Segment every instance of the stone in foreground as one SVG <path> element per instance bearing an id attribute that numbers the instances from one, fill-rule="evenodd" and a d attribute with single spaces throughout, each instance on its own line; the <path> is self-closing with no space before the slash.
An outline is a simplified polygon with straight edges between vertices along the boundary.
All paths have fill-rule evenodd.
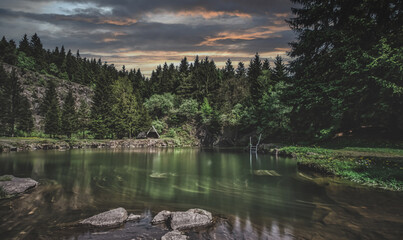
<path id="1" fill-rule="evenodd" d="M 1 177 L 2 180 L 0 182 L 0 187 L 4 192 L 7 195 L 14 195 L 22 193 L 28 190 L 37 186 L 38 184 L 39 183 L 34 180 L 29 178 L 21 178 L 15 177 L 11 175 L 6 175 Z"/>
<path id="2" fill-rule="evenodd" d="M 169 211 L 164 210 L 160 212 L 153 218 L 154 219 L 150 222 L 153 224 L 157 224 L 164 223 L 170 218 L 172 213 Z"/>
<path id="3" fill-rule="evenodd" d="M 176 230 L 169 232 L 162 237 L 161 240 L 187 240 L 188 238 L 187 236 Z"/>
<path id="4" fill-rule="evenodd" d="M 135 221 L 141 219 L 142 217 L 143 216 L 139 215 L 130 214 L 127 219 L 126 221 Z"/>
<path id="5" fill-rule="evenodd" d="M 188 211 L 184 212 L 173 212 L 171 216 L 171 222 L 170 220 L 171 228 L 174 230 L 185 230 L 195 228 L 206 227 L 212 224 L 212 214 L 209 212 L 205 210 L 201 209 L 189 209 Z"/>
<path id="6" fill-rule="evenodd" d="M 123 208 L 118 208 L 105 212 L 99 214 L 81 221 L 80 220 L 80 224 L 86 224 L 98 227 L 104 227 L 115 226 L 123 223 L 128 217 L 127 211 Z"/>

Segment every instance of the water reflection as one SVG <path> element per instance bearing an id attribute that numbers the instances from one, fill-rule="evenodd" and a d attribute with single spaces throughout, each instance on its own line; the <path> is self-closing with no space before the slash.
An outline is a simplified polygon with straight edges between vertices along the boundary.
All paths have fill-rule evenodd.
<path id="1" fill-rule="evenodd" d="M 340 197 L 347 191 L 357 192 L 343 186 L 335 189 L 333 185 L 324 186 L 299 177 L 295 161 L 291 159 L 270 157 L 266 155 L 252 156 L 247 153 L 226 153 L 193 149 L 147 149 L 121 150 L 98 150 L 50 151 L 7 154 L 0 155 L 0 175 L 5 174 L 33 178 L 41 182 L 41 186 L 30 194 L 12 201 L 4 200 L 0 202 L 0 215 L 4 219 L 0 226 L 0 235 L 8 237 L 48 238 L 72 235 L 71 231 L 62 231 L 65 225 L 111 208 L 124 207 L 130 212 L 149 212 L 149 217 L 162 209 L 177 210 L 185 210 L 196 207 L 205 209 L 225 219 L 214 228 L 204 233 L 193 233 L 190 237 L 209 239 L 289 239 L 303 237 L 336 238 L 359 238 L 363 225 L 370 226 L 376 223 L 362 219 L 363 209 L 353 209 L 349 203 L 354 199 Z M 122 238 L 136 232 L 158 238 L 163 231 L 152 228 L 145 219 L 141 224 L 129 224 L 113 232 Z M 400 232 L 387 233 L 381 228 L 387 224 L 378 222 L 375 228 L 368 231 L 367 236 L 399 236 Z M 364 194 L 381 199 L 386 197 L 369 190 L 363 190 Z M 78 238 L 92 238 L 99 236 L 76 232 L 74 236 Z M 390 215 L 384 216 L 395 227 L 403 225 L 397 219 L 390 219 Z M 401 194 L 387 194 L 387 198 L 401 200 Z M 344 235 L 337 234 L 348 229 Z M 400 204 L 396 204 L 397 208 L 402 210 Z M 355 199 L 363 199 L 356 195 Z M 363 211 L 368 215 L 373 213 Z M 348 220 L 354 223 L 348 225 Z"/>

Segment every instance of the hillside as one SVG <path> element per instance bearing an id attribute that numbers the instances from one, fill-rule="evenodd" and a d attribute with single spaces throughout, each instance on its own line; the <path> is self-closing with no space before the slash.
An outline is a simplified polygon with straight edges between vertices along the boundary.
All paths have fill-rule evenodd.
<path id="1" fill-rule="evenodd" d="M 43 117 L 39 113 L 41 104 L 45 95 L 46 85 L 49 81 L 54 81 L 56 85 L 56 89 L 60 106 L 62 106 L 65 98 L 69 90 L 72 89 L 76 102 L 77 110 L 81 101 L 85 101 L 89 106 L 93 95 L 93 90 L 89 87 L 76 83 L 66 80 L 61 79 L 53 76 L 27 70 L 5 63 L 2 63 L 3 67 L 7 73 L 11 73 L 14 68 L 16 70 L 16 74 L 21 85 L 23 89 L 23 95 L 26 96 L 29 101 L 33 113 L 35 129 L 38 130 L 43 130 Z"/>

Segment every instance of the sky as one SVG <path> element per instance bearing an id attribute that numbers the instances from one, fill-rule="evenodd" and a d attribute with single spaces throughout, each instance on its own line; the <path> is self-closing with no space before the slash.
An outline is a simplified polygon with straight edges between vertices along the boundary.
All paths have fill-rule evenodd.
<path id="1" fill-rule="evenodd" d="M 60 1 L 46 0 L 0 0 L 0 35 L 6 36 L 7 40 L 14 39 L 18 44 L 25 32 L 29 37 L 36 33 L 40 36 L 45 49 L 51 49 L 63 45 L 74 53 L 79 49 L 82 57 L 99 58 L 120 68 L 125 65 L 126 69 L 140 68 L 145 75 L 149 76 L 151 72 L 156 66 L 165 62 L 178 64 L 185 55 L 192 62 L 197 54 L 202 57 L 208 56 L 216 62 L 217 66 L 222 67 L 229 57 L 235 65 L 241 60 L 247 64 L 257 51 L 262 58 L 274 59 L 276 55 L 281 55 L 287 60 L 288 43 L 294 40 L 295 36 L 285 21 L 292 16 L 291 11 L 292 4 L 287 0 L 64 0 Z"/>

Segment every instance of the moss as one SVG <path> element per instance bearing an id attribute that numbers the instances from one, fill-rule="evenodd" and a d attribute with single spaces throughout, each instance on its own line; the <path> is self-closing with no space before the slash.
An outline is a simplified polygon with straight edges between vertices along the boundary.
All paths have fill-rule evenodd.
<path id="1" fill-rule="evenodd" d="M 317 147 L 303 147 L 293 146 L 291 147 L 285 147 L 280 150 L 297 157 L 298 165 L 298 169 L 306 171 L 313 171 L 321 174 L 338 176 L 362 184 L 398 191 L 403 191 L 403 153 L 400 149 L 376 148 L 362 148 L 356 149 L 352 148 L 340 149 L 328 149 Z"/>
<path id="2" fill-rule="evenodd" d="M 0 181 L 11 181 L 12 179 L 13 178 L 9 175 L 2 175 L 4 176 L 0 176 Z"/>

